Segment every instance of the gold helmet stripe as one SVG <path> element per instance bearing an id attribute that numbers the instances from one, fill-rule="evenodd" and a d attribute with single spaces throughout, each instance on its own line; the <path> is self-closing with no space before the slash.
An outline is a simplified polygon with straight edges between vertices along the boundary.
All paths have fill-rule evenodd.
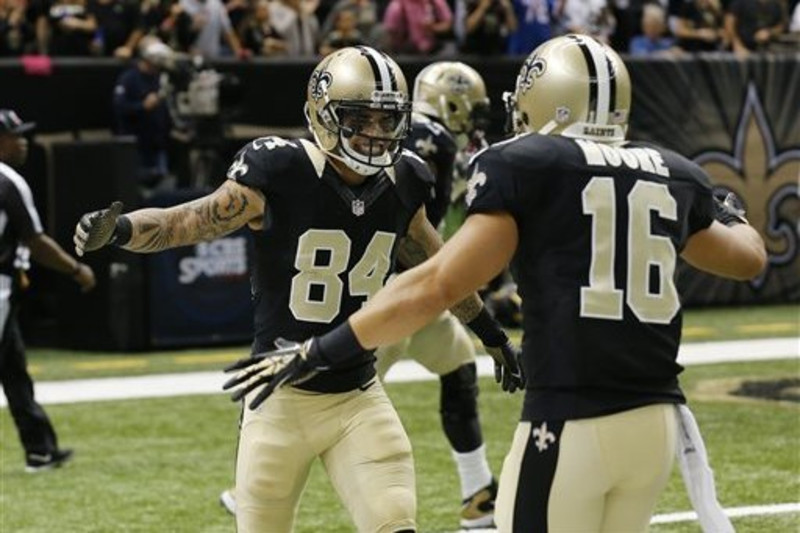
<path id="1" fill-rule="evenodd" d="M 383 55 L 370 47 L 362 46 L 358 46 L 358 48 L 368 61 L 372 69 L 377 91 L 389 91 L 393 92 L 397 91 L 397 82 Z"/>

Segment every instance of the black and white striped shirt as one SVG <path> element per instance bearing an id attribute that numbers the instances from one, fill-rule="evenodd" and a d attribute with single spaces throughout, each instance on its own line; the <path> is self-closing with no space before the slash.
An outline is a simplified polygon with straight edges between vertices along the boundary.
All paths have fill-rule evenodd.
<path id="1" fill-rule="evenodd" d="M 0 274 L 11 275 L 16 270 L 17 248 L 21 243 L 43 232 L 41 221 L 33 201 L 32 193 L 27 183 L 21 175 L 5 163 L 0 162 Z"/>

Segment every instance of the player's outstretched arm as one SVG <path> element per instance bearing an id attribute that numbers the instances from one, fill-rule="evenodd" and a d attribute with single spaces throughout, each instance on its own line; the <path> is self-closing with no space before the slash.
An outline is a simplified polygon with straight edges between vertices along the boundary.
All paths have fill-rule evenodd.
<path id="1" fill-rule="evenodd" d="M 74 240 L 76 253 L 82 256 L 84 252 L 96 250 L 110 244 L 135 252 L 148 253 L 215 239 L 232 232 L 249 223 L 255 223 L 264 216 L 265 200 L 262 192 L 227 179 L 218 189 L 204 197 L 168 208 L 145 208 L 125 214 L 121 214 L 123 207 L 120 202 L 114 202 L 109 208 L 89 213 L 82 216 L 75 229 Z"/>
<path id="2" fill-rule="evenodd" d="M 487 261 L 488 257 L 481 257 L 477 263 L 463 263 L 465 271 L 461 273 L 454 271 L 451 277 L 446 278 L 451 283 L 457 277 L 466 282 L 471 289 L 457 289 L 458 293 L 467 295 L 449 306 L 449 310 L 481 340 L 487 352 L 495 361 L 495 378 L 505 391 L 511 392 L 524 387 L 524 375 L 518 361 L 519 353 L 500 326 L 489 314 L 475 290 L 484 284 L 503 268 L 510 258 L 514 248 L 510 248 L 510 252 L 506 255 L 504 250 L 492 257 L 493 261 Z M 429 223 L 422 210 L 411 222 L 407 236 L 401 244 L 399 259 L 406 266 L 418 265 L 435 254 L 442 246 L 441 237 Z M 474 246 L 467 245 L 471 252 L 478 256 L 491 251 L 480 245 L 481 234 L 485 232 L 473 230 L 475 236 L 464 242 L 473 242 Z M 516 246 L 516 226 L 510 216 L 507 219 L 498 215 L 503 221 L 504 230 L 512 234 L 508 241 L 511 245 Z M 492 221 L 483 216 L 474 218 L 480 222 L 472 225 L 480 228 L 493 226 Z M 494 239 L 493 231 L 485 231 L 488 239 Z M 485 274 L 477 264 L 488 266 Z M 462 268 L 457 261 L 452 268 L 457 269 Z"/>

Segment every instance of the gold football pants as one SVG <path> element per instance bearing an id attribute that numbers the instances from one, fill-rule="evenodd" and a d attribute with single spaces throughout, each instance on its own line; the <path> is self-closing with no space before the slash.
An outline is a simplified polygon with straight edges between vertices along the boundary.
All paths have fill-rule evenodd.
<path id="1" fill-rule="evenodd" d="M 280 388 L 256 410 L 245 408 L 241 428 L 236 470 L 237 526 L 239 533 L 287 533 L 291 531 L 304 487 L 313 461 L 320 457 L 335 490 L 351 516 L 358 531 L 364 533 L 382 533 L 414 528 L 416 510 L 414 469 L 410 442 L 397 414 L 379 380 L 375 379 L 367 389 L 335 394 L 320 394 L 289 387 Z"/>

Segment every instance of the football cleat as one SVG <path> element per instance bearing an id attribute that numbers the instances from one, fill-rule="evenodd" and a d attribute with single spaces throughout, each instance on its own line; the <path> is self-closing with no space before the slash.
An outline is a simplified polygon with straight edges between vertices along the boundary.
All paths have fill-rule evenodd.
<path id="1" fill-rule="evenodd" d="M 73 450 L 69 449 L 63 449 L 44 454 L 30 453 L 26 454 L 26 464 L 25 471 L 28 473 L 35 473 L 60 467 L 71 459 L 73 455 Z"/>
<path id="2" fill-rule="evenodd" d="M 462 501 L 462 508 L 460 516 L 460 526 L 465 530 L 494 527 L 494 517 L 495 501 L 497 494 L 498 486 L 496 480 L 493 478 L 490 484 L 476 492 L 476 493 Z"/>

